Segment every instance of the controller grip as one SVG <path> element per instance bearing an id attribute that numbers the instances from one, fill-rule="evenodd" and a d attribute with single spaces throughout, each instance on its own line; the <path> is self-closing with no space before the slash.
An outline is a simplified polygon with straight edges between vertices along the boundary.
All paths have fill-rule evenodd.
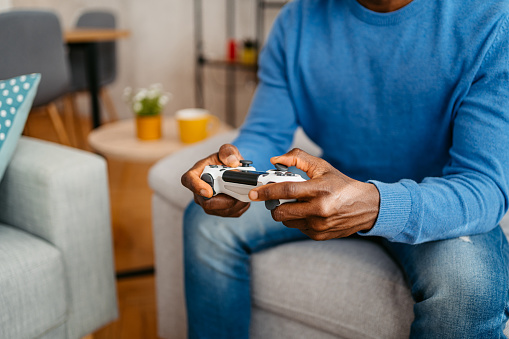
<path id="1" fill-rule="evenodd" d="M 275 199 L 273 200 L 269 200 L 265 201 L 265 207 L 269 210 L 274 210 L 278 205 L 279 207 L 280 203 L 279 199 Z"/>
<path id="2" fill-rule="evenodd" d="M 210 185 L 213 191 L 213 196 L 217 195 L 214 189 L 214 179 L 211 174 L 207 173 L 205 173 L 201 175 L 201 180 L 205 181 L 206 183 Z M 209 198 L 204 197 L 204 199 L 208 200 Z"/>
<path id="3" fill-rule="evenodd" d="M 298 201 L 295 199 L 286 199 L 282 200 L 276 199 L 272 199 L 274 200 L 269 200 L 265 201 L 265 207 L 269 210 L 273 210 L 277 207 L 284 203 L 293 202 Z"/>

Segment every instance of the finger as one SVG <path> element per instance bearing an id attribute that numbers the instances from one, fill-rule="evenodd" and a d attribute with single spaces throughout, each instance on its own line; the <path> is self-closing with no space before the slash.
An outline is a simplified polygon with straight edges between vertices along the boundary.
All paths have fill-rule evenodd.
<path id="1" fill-rule="evenodd" d="M 250 203 L 239 202 L 239 203 L 234 205 L 232 208 L 226 209 L 210 210 L 204 209 L 204 211 L 208 214 L 224 217 L 238 217 L 244 213 L 249 207 Z"/>
<path id="2" fill-rule="evenodd" d="M 234 218 L 239 217 L 243 214 L 249 209 L 250 205 L 250 203 L 245 203 L 247 204 L 235 213 L 231 215 L 225 217 L 230 217 Z"/>
<path id="3" fill-rule="evenodd" d="M 240 166 L 240 160 L 242 160 L 243 159 L 238 150 L 234 145 L 229 144 L 225 144 L 221 146 L 221 147 L 218 154 L 219 158 L 220 161 L 227 166 L 232 167 L 236 167 Z"/>
<path id="4" fill-rule="evenodd" d="M 299 229 L 304 230 L 308 229 L 309 227 L 306 220 L 304 219 L 297 219 L 299 220 L 294 220 L 284 221 L 282 222 L 286 227 Z"/>
<path id="5" fill-rule="evenodd" d="M 212 197 L 213 191 L 209 184 L 203 181 L 200 177 L 204 169 L 207 165 L 216 164 L 221 164 L 216 153 L 212 155 L 199 161 L 189 170 L 181 177 L 181 184 L 190 190 L 194 193 L 206 197 Z"/>
<path id="6" fill-rule="evenodd" d="M 305 234 L 310 238 L 313 240 L 318 241 L 323 241 L 343 237 L 337 232 L 318 232 L 314 230 L 310 229 L 301 229 L 301 232 Z"/>
<path id="7" fill-rule="evenodd" d="M 318 231 L 314 230 L 311 228 L 308 229 L 300 229 L 301 232 L 305 234 L 310 238 L 313 240 L 318 241 L 323 241 L 332 239 L 343 238 L 350 236 L 356 232 L 350 232 L 346 230 L 340 231 Z"/>
<path id="8" fill-rule="evenodd" d="M 270 160 L 272 164 L 280 163 L 289 167 L 294 166 L 304 171 L 311 178 L 322 174 L 332 167 L 332 166 L 322 159 L 313 156 L 302 150 L 298 148 L 294 148 L 289 152 L 283 155 L 271 158 Z"/>
<path id="9" fill-rule="evenodd" d="M 273 183 L 268 185 L 264 185 L 253 189 L 249 192 L 249 198 L 253 201 L 263 201 L 277 199 L 307 199 L 316 196 L 318 187 L 316 182 L 310 180 L 303 182 L 291 182 Z"/>
<path id="10" fill-rule="evenodd" d="M 237 203 L 239 203 L 248 204 L 246 203 L 240 202 L 240 201 L 224 194 L 218 194 L 218 195 L 211 198 L 212 199 L 208 199 L 200 198 L 204 201 L 200 204 L 204 209 L 213 210 L 224 210 L 233 208 Z"/>
<path id="11" fill-rule="evenodd" d="M 320 207 L 315 203 L 307 201 L 297 202 L 285 203 L 272 210 L 272 216 L 275 221 L 279 221 L 281 222 L 308 218 L 311 216 L 319 216 L 320 211 Z"/>

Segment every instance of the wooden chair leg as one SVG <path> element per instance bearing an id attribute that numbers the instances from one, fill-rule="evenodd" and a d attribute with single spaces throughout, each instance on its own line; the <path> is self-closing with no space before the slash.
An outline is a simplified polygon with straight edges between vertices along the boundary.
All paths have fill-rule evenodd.
<path id="1" fill-rule="evenodd" d="M 84 132 L 83 123 L 76 103 L 77 93 L 71 93 L 70 96 L 70 100 L 75 117 L 74 121 L 75 123 L 74 129 L 77 131 L 78 140 L 81 148 L 86 149 L 87 148 L 87 144 L 86 133 Z"/>
<path id="2" fill-rule="evenodd" d="M 109 122 L 117 121 L 118 119 L 118 114 L 116 108 L 110 95 L 108 89 L 107 91 L 106 87 L 102 87 L 100 91 L 100 96 L 108 112 L 109 120 Z"/>
<path id="3" fill-rule="evenodd" d="M 58 112 L 56 105 L 52 102 L 46 106 L 46 110 L 51 120 L 59 140 L 62 144 L 69 146 L 71 145 L 66 131 L 62 120 Z"/>
<path id="4" fill-rule="evenodd" d="M 74 120 L 75 118 L 75 114 L 71 100 L 70 93 L 69 95 L 65 95 L 63 99 L 64 108 L 64 112 L 65 122 L 67 126 L 67 131 L 69 131 L 70 140 L 72 145 L 73 146 L 78 147 L 77 136 L 75 132 L 75 124 Z"/>

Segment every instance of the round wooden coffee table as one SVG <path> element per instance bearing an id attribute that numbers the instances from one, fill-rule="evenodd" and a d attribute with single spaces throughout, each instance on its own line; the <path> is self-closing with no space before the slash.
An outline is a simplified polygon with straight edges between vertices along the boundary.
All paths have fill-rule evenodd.
<path id="1" fill-rule="evenodd" d="M 93 149 L 106 157 L 120 160 L 136 162 L 154 162 L 172 153 L 193 144 L 187 144 L 183 143 L 179 140 L 177 123 L 173 117 L 163 117 L 163 137 L 155 141 L 142 141 L 136 138 L 135 123 L 135 119 L 126 119 L 103 125 L 91 132 L 88 137 L 88 142 Z M 227 125 L 222 123 L 216 134 L 223 133 L 232 129 Z"/>

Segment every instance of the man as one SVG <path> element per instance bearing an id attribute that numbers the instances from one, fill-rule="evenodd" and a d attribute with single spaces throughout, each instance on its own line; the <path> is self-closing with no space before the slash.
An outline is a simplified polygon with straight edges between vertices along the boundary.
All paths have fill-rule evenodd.
<path id="1" fill-rule="evenodd" d="M 308 237 L 317 241 L 350 236 L 381 237 L 384 245 L 405 271 L 415 302 L 411 337 L 442 338 L 501 338 L 507 320 L 509 251 L 506 239 L 498 224 L 508 208 L 509 150 L 509 1 L 475 0 L 297 0 L 287 5 L 280 14 L 260 58 L 259 85 L 246 121 L 233 145 L 223 145 L 218 153 L 200 161 L 182 177 L 183 184 L 195 193 L 195 201 L 186 211 L 184 224 L 186 293 L 191 338 L 244 338 L 248 336 L 250 310 L 249 255 L 275 245 Z M 310 178 L 308 182 L 274 184 L 254 189 L 248 194 L 252 201 L 296 198 L 299 202 L 284 204 L 270 214 L 257 204 L 244 203 L 224 195 L 212 196 L 212 189 L 198 177 L 209 163 L 237 166 L 242 158 L 253 160 L 258 169 L 270 169 L 269 158 L 272 162 L 296 167 L 306 172 Z M 323 149 L 323 160 L 299 150 L 293 150 L 286 154 L 297 126 L 301 126 L 309 137 Z"/>

